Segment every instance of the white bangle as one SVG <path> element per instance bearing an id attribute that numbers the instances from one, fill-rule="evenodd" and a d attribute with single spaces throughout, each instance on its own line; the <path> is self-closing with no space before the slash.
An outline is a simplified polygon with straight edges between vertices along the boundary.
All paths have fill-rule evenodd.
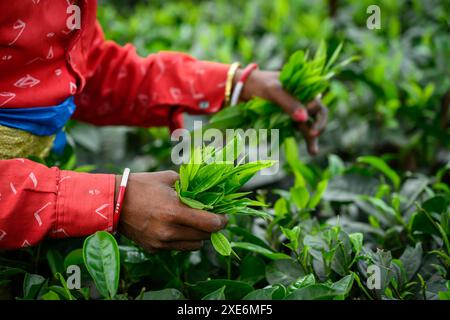
<path id="1" fill-rule="evenodd" d="M 239 80 L 235 86 L 232 95 L 230 102 L 230 106 L 235 106 L 238 102 L 241 94 L 244 87 L 244 84 L 247 80 L 250 75 L 254 70 L 258 68 L 258 65 L 255 63 L 251 63 L 243 70 Z"/>
<path id="2" fill-rule="evenodd" d="M 235 106 L 239 100 L 239 98 L 242 92 L 244 85 L 244 83 L 239 81 L 235 86 L 235 88 L 234 88 L 230 104 L 230 106 Z"/>

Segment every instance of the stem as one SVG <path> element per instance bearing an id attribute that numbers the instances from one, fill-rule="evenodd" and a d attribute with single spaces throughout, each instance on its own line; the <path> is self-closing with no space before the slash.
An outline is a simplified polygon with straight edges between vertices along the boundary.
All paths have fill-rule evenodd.
<path id="1" fill-rule="evenodd" d="M 417 204 L 417 206 L 426 216 L 433 225 L 439 232 L 441 235 L 446 248 L 447 252 L 450 253 L 450 243 L 447 236 L 445 232 L 439 224 L 434 221 L 434 220 L 429 213 Z"/>
<path id="2" fill-rule="evenodd" d="M 359 287 L 363 292 L 370 300 L 374 300 L 372 296 L 369 293 L 361 282 L 361 281 L 358 275 L 354 272 L 353 271 L 354 277 Z"/>

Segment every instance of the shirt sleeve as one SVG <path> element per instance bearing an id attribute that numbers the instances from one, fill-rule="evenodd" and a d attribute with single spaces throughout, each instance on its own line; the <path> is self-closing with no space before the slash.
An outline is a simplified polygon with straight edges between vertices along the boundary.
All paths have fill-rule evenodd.
<path id="1" fill-rule="evenodd" d="M 100 230 L 111 231 L 115 230 L 113 219 L 115 179 L 114 175 L 102 174 L 90 174 L 61 170 L 55 167 L 50 168 L 26 159 L 0 160 L 0 249 L 15 249 L 34 245 L 47 237 L 54 238 L 77 237 L 85 236 Z"/>
<path id="2" fill-rule="evenodd" d="M 76 98 L 77 109 L 74 118 L 98 125 L 104 125 L 161 126 L 167 126 L 174 129 L 182 126 L 182 112 L 200 114 L 217 112 L 223 106 L 226 79 L 229 66 L 225 64 L 197 60 L 186 54 L 174 52 L 160 52 L 144 58 L 137 55 L 134 47 L 128 44 L 122 47 L 111 41 L 105 41 L 101 26 L 97 23 L 91 46 L 87 56 L 87 67 L 86 84 L 82 91 Z"/>

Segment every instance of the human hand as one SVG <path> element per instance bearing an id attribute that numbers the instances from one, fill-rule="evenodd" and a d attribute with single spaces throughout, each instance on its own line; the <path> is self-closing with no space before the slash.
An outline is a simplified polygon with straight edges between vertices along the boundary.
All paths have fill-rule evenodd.
<path id="1" fill-rule="evenodd" d="M 180 178 L 175 171 L 162 171 L 153 173 L 136 173 L 130 174 L 118 226 L 118 230 L 128 238 L 134 241 L 148 251 L 152 252 L 164 249 L 185 251 L 198 250 L 202 245 L 202 241 L 209 239 L 212 232 L 216 232 L 224 228 L 227 222 L 226 216 L 213 214 L 202 210 L 193 209 L 181 203 L 176 192 L 173 188 L 175 181 Z M 116 175 L 116 195 L 121 177 Z"/>
<path id="2" fill-rule="evenodd" d="M 270 71 L 254 70 L 250 75 L 245 83 L 241 96 L 241 101 L 247 101 L 254 97 L 259 97 L 273 102 L 281 108 L 292 117 L 292 119 L 298 123 L 298 128 L 302 133 L 306 141 L 308 151 L 311 155 L 315 155 L 319 152 L 318 142 L 318 138 L 322 133 L 326 127 L 328 115 L 328 109 L 324 106 L 319 97 L 310 102 L 305 106 L 293 96 L 283 89 L 282 85 L 279 79 L 279 72 Z M 235 81 L 238 81 L 243 70 L 238 70 L 235 77 Z M 312 122 L 307 120 L 313 118 Z"/>

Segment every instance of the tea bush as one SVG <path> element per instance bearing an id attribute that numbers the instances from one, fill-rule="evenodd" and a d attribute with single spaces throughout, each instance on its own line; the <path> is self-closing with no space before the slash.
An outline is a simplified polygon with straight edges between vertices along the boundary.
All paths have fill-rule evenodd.
<path id="1" fill-rule="evenodd" d="M 0 253 L 0 298 L 60 300 L 85 299 L 400 299 L 450 299 L 450 151 L 449 106 L 450 69 L 449 6 L 445 0 L 421 1 L 378 1 L 382 14 L 382 27 L 379 31 L 366 29 L 367 8 L 373 1 L 322 1 L 280 0 L 150 1 L 100 1 L 99 18 L 109 38 L 121 43 L 134 42 L 142 55 L 161 50 L 178 50 L 188 52 L 199 58 L 230 62 L 238 60 L 244 63 L 256 61 L 264 68 L 279 69 L 296 50 L 317 50 L 322 39 L 328 45 L 327 57 L 343 42 L 341 57 L 360 56 L 328 83 L 324 101 L 330 107 L 330 123 L 323 139 L 321 156 L 312 160 L 307 156 L 302 142 L 289 137 L 283 141 L 286 179 L 246 195 L 251 203 L 263 204 L 261 217 L 231 215 L 223 236 L 236 255 L 218 255 L 210 242 L 198 252 L 164 252 L 149 254 L 122 236 L 99 232 L 85 239 L 46 241 L 34 248 Z M 170 139 L 166 129 L 98 129 L 71 121 L 68 130 L 71 138 L 63 156 L 52 155 L 44 160 L 34 159 L 69 170 L 118 172 L 126 163 L 134 170 L 157 170 L 170 167 Z M 76 265 L 81 269 L 81 289 L 69 289 L 67 282 L 72 282 L 66 268 Z"/>

